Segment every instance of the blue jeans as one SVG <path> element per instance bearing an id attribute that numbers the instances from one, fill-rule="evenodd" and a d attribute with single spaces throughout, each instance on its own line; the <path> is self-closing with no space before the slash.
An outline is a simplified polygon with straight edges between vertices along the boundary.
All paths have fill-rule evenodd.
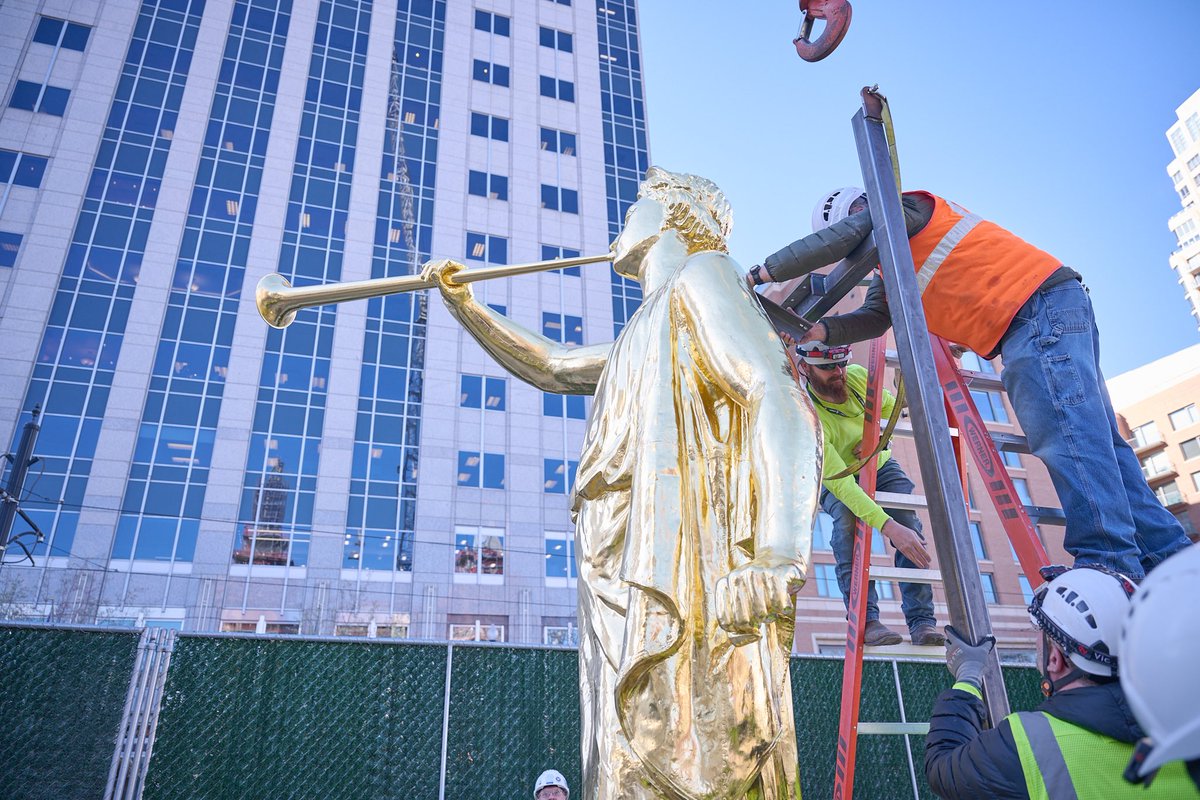
<path id="1" fill-rule="evenodd" d="M 848 608 L 852 566 L 854 533 L 857 519 L 851 510 L 827 490 L 821 490 L 820 506 L 832 519 L 831 547 L 835 556 L 837 580 L 844 602 Z M 922 625 L 936 626 L 932 589 L 928 584 L 900 583 L 903 610 L 910 632 Z M 894 458 L 889 460 L 878 470 L 876 491 L 910 494 L 915 487 Z M 915 512 L 901 509 L 885 509 L 895 521 L 912 529 L 920 534 L 922 529 L 920 521 Z M 867 621 L 879 619 L 879 610 L 874 581 L 868 584 Z M 894 563 L 897 567 L 918 568 L 905 556 L 897 550 Z"/>
<path id="2" fill-rule="evenodd" d="M 1078 564 L 1099 564 L 1138 580 L 1165 558 L 1190 544 L 1179 522 L 1165 509 L 1147 485 L 1137 457 L 1121 435 L 1099 365 L 1099 341 L 1090 298 L 1080 282 L 1073 280 L 1036 292 L 1019 311 L 999 344 L 1003 362 L 1002 380 L 1033 453 L 1046 465 L 1067 519 L 1064 546 Z"/>

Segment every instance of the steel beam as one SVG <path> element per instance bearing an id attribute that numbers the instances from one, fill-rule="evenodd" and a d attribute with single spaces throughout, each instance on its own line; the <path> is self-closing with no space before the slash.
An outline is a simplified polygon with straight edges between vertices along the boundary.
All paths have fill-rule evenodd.
<path id="1" fill-rule="evenodd" d="M 868 116 L 864 108 L 852 120 L 901 366 L 905 379 L 923 483 L 929 503 L 931 527 L 946 592 L 951 621 L 955 628 L 974 642 L 991 633 L 990 619 L 970 538 L 966 506 L 949 431 L 949 427 L 920 296 L 902 208 L 882 120 Z M 1010 712 L 997 655 L 993 649 L 983 674 L 984 698 L 992 725 L 996 724 Z M 864 92 L 865 104 L 877 98 Z"/>

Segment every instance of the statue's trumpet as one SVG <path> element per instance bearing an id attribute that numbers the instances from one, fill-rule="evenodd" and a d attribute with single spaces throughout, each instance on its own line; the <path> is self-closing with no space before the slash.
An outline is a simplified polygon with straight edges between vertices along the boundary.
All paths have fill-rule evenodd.
<path id="1" fill-rule="evenodd" d="M 263 319 L 274 328 L 285 328 L 293 321 L 298 310 L 309 307 L 414 291 L 434 287 L 436 282 L 423 280 L 419 275 L 408 275 L 314 286 L 294 287 L 280 274 L 274 273 L 261 278 L 256 289 L 256 305 Z M 610 262 L 614 259 L 611 253 L 601 255 L 547 260 L 522 264 L 494 266 L 461 271 L 453 276 L 454 283 L 466 283 L 551 270 L 599 262 Z"/>

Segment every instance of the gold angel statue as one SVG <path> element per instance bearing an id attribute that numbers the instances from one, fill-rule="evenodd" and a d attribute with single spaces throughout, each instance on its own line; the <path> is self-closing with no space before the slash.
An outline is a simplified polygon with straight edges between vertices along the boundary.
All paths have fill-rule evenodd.
<path id="1" fill-rule="evenodd" d="M 595 394 L 572 498 L 577 539 L 584 800 L 754 798 L 799 798 L 798 769 L 789 675 L 795 606 L 789 593 L 806 579 L 821 468 L 821 430 L 807 398 L 798 387 L 780 338 L 744 282 L 744 273 L 726 252 L 732 212 L 722 192 L 708 179 L 650 168 L 613 248 L 615 270 L 642 283 L 645 299 L 614 343 L 569 347 L 530 331 L 476 300 L 468 284 L 453 279 L 463 265 L 445 261 L 428 263 L 421 278 L 437 285 L 451 313 L 492 357 L 516 376 L 547 392 Z"/>

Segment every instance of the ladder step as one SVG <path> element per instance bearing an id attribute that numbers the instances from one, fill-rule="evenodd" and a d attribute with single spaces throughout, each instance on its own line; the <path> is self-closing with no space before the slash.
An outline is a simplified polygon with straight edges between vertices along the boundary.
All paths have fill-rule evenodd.
<path id="1" fill-rule="evenodd" d="M 898 436 L 913 437 L 914 435 L 911 419 L 902 419 L 897 424 L 893 430 L 893 437 Z M 948 428 L 951 437 L 956 437 L 958 434 L 958 429 L 952 426 Z M 886 425 L 886 420 L 881 421 L 881 426 Z"/>
<path id="2" fill-rule="evenodd" d="M 877 492 L 875 496 L 875 502 L 885 509 L 918 510 L 927 508 L 928 504 L 925 496 L 920 495 L 883 492 Z"/>
<path id="3" fill-rule="evenodd" d="M 999 391 L 1004 392 L 1004 387 L 999 375 L 995 373 L 978 372 L 970 370 L 960 369 L 959 373 L 969 388 Z M 899 362 L 897 351 L 893 350 L 886 350 L 886 360 L 889 365 L 897 366 Z"/>
<path id="4" fill-rule="evenodd" d="M 1023 435 L 989 431 L 992 439 L 997 449 L 1002 452 L 1012 452 L 1024 454 L 1031 454 L 1026 437 Z"/>
<path id="5" fill-rule="evenodd" d="M 930 727 L 929 722 L 859 722 L 857 729 L 858 735 L 927 735 Z"/>
<path id="6" fill-rule="evenodd" d="M 938 584 L 942 582 L 942 576 L 939 570 L 909 568 L 889 566 L 871 566 L 870 571 L 870 579 L 875 580 L 893 580 L 905 583 Z"/>
<path id="7" fill-rule="evenodd" d="M 941 662 L 945 662 L 946 654 L 944 646 L 920 646 L 905 642 L 897 645 L 877 646 L 864 646 L 863 651 L 864 655 L 889 658 L 915 658 Z"/>
<path id="8" fill-rule="evenodd" d="M 1066 520 L 1064 512 L 1059 508 L 1041 506 L 1027 505 L 1023 507 L 1034 524 L 1045 524 L 1062 526 L 1066 526 Z"/>

